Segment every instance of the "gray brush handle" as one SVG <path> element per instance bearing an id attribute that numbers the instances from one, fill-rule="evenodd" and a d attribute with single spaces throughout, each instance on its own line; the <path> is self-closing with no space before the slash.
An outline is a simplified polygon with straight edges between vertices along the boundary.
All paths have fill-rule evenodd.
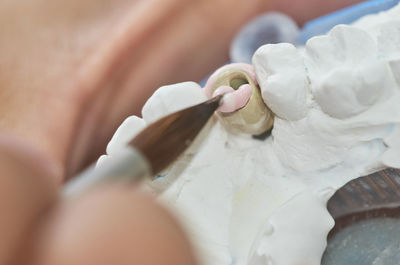
<path id="1" fill-rule="evenodd" d="M 145 177 L 150 177 L 152 173 L 151 167 L 147 159 L 137 150 L 131 147 L 126 147 L 117 154 L 110 156 L 99 166 L 92 165 L 80 174 L 67 183 L 63 190 L 63 194 L 67 197 L 78 195 L 99 184 L 109 181 L 119 181 L 123 180 L 132 182 L 141 180 Z"/>

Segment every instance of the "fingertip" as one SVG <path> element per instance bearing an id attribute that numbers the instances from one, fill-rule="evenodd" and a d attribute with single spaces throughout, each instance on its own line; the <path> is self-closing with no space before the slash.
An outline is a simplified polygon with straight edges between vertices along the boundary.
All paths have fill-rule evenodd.
<path id="1" fill-rule="evenodd" d="M 63 203 L 52 215 L 49 222 L 45 225 L 37 245 L 34 264 L 50 265 L 94 264 L 98 265 L 107 264 L 130 264 L 153 265 L 165 264 L 184 265 L 196 264 L 189 242 L 180 227 L 170 214 L 155 202 L 153 198 L 135 188 L 116 185 L 94 190 L 80 198 Z"/>
<path id="2" fill-rule="evenodd" d="M 0 133 L 0 151 L 5 154 L 9 157 L 19 161 L 22 166 L 30 168 L 34 171 L 35 174 L 45 179 L 54 185 L 59 185 L 62 181 L 62 172 L 61 168 L 42 152 L 36 148 L 28 141 L 23 138 L 10 134 L 4 133 Z"/>
<path id="3" fill-rule="evenodd" d="M 57 186 L 52 175 L 45 165 L 45 160 L 41 159 L 34 149 L 27 146 L 16 137 L 0 134 L 0 208 L 2 212 L 2 219 L 0 227 L 0 233 L 2 237 L 0 244 L 0 264 L 8 264 L 23 243 L 33 227 L 41 217 L 50 207 L 57 195 Z"/>

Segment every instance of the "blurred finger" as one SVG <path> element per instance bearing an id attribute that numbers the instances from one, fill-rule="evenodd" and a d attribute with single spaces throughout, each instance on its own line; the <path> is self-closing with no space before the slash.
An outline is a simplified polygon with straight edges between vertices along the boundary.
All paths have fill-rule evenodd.
<path id="1" fill-rule="evenodd" d="M 1 214 L 0 233 L 1 237 L 0 244 L 0 264 L 6 264 L 10 261 L 20 245 L 40 217 L 53 201 L 56 193 L 56 186 L 50 172 L 51 172 L 40 155 L 16 138 L 4 135 L 0 135 L 0 208 Z"/>
<path id="2" fill-rule="evenodd" d="M 58 209 L 54 211 L 38 236 L 33 242 L 31 248 L 32 254 L 24 264 L 47 265 L 87 265 L 91 264 L 102 265 L 116 264 L 121 265 L 129 264 L 152 265 L 164 264 L 185 265 L 196 264 L 188 241 L 174 219 L 150 197 L 134 189 L 119 185 L 96 190 L 76 200 L 61 203 Z"/>

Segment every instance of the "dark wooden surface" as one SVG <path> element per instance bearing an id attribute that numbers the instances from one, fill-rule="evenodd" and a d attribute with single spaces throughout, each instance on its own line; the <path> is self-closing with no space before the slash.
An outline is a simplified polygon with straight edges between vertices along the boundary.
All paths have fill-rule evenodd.
<path id="1" fill-rule="evenodd" d="M 355 222 L 368 218 L 372 218 L 380 216 L 400 217 L 400 169 L 388 169 L 363 177 L 358 178 L 348 183 L 336 192 L 328 202 L 328 209 L 335 220 L 335 228 L 331 231 L 330 236 L 345 227 Z"/>

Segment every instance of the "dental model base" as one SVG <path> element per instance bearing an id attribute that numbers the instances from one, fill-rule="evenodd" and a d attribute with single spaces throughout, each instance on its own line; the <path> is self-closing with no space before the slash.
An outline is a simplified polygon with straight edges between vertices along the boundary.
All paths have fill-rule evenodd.
<path id="1" fill-rule="evenodd" d="M 158 195 L 159 201 L 175 213 L 194 245 L 201 265 L 319 265 L 327 243 L 327 235 L 335 223 L 326 205 L 334 192 L 351 180 L 388 167 L 400 167 L 400 5 L 386 12 L 366 17 L 349 26 L 338 25 L 327 34 L 310 39 L 303 49 L 299 49 L 289 44 L 264 45 L 253 56 L 252 65 L 235 65 L 229 66 L 242 74 L 245 80 L 257 81 L 263 104 L 274 113 L 272 135 L 262 141 L 252 138 L 253 132 L 247 133 L 226 120 L 223 111 L 210 121 L 190 148 L 170 167 L 162 172 L 157 180 L 145 182 L 143 188 Z M 223 86 L 233 94 L 237 85 L 225 82 L 216 83 L 229 65 L 214 74 L 203 90 L 198 84 L 192 82 L 160 87 L 148 101 L 142 111 L 143 118 L 129 117 L 117 131 L 107 148 L 107 155 L 102 156 L 98 163 L 99 167 L 125 146 L 129 138 L 154 120 L 178 109 L 197 104 L 211 97 L 216 90 Z M 246 85 L 241 92 L 246 96 L 248 92 Z M 235 100 L 234 106 L 240 106 L 241 100 Z M 233 112 L 238 114 L 246 105 Z"/>

